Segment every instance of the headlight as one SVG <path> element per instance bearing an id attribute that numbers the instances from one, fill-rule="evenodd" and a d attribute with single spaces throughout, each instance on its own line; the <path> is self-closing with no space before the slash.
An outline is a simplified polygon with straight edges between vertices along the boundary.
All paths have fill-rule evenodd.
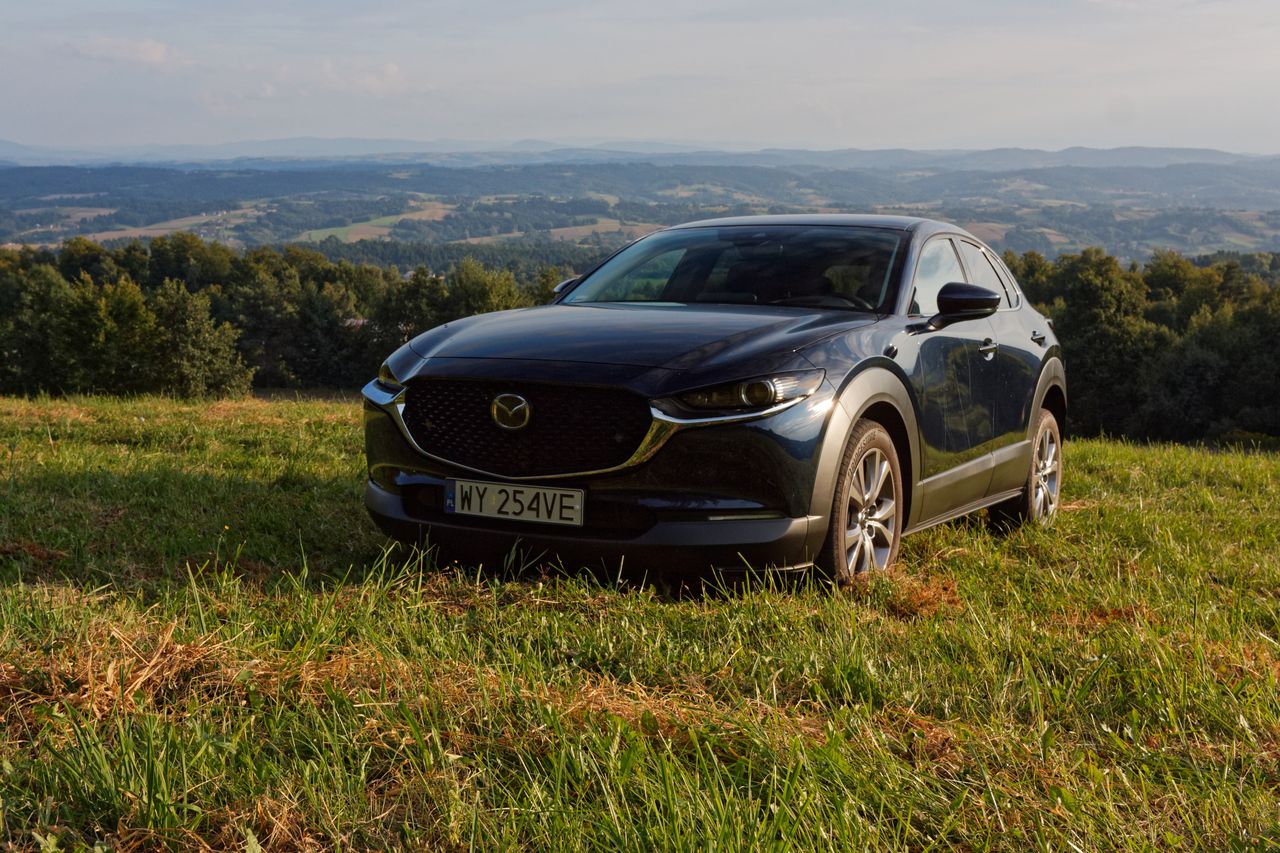
<path id="1" fill-rule="evenodd" d="M 389 390 L 394 391 L 399 390 L 402 386 L 401 382 L 397 379 L 388 363 L 384 362 L 381 366 L 378 373 L 377 381 Z"/>
<path id="2" fill-rule="evenodd" d="M 824 377 L 824 370 L 818 369 L 757 378 L 687 392 L 676 397 L 676 401 L 684 408 L 707 413 L 745 413 L 757 410 L 765 410 L 788 403 L 796 402 L 814 393 L 820 385 Z"/>

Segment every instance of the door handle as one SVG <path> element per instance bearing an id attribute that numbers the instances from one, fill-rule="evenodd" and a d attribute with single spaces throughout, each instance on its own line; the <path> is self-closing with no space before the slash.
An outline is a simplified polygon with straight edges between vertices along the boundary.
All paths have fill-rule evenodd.
<path id="1" fill-rule="evenodd" d="M 986 338 L 979 347 L 979 352 L 983 354 L 985 360 L 991 360 L 999 346 L 990 338 Z"/>
<path id="2" fill-rule="evenodd" d="M 1031 340 L 1038 345 L 1043 346 L 1046 340 L 1045 334 L 1037 330 L 1031 333 Z"/>

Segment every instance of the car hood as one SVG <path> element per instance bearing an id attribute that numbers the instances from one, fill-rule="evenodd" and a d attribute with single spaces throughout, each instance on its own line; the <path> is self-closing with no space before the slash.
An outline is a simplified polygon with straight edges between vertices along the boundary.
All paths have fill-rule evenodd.
<path id="1" fill-rule="evenodd" d="M 709 367 L 767 355 L 793 352 L 830 335 L 876 321 L 874 314 L 764 306 L 597 303 L 590 305 L 559 304 L 479 315 L 445 324 L 416 337 L 409 346 L 422 358 L 487 359 L 570 362 L 684 370 Z"/>

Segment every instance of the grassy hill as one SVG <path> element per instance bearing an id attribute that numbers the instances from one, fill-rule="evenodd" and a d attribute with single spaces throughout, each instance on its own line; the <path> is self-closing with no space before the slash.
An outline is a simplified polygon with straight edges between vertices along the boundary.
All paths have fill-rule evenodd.
<path id="1" fill-rule="evenodd" d="M 414 846 L 583 849 L 949 847 L 980 849 L 1263 849 L 1280 841 L 1280 457 L 1079 440 L 1068 443 L 1063 511 L 1054 529 L 994 533 L 978 518 L 908 538 L 899 568 L 847 596 L 817 584 L 733 587 L 703 595 L 538 569 L 434 567 L 429 556 L 387 546 L 362 513 L 359 414 L 356 400 L 181 402 L 78 398 L 0 401 L 0 845 L 253 846 L 285 848 Z"/>

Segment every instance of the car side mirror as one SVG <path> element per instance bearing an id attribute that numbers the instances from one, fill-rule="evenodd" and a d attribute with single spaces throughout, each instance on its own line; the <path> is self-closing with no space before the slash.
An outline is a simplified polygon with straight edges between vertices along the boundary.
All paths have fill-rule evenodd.
<path id="1" fill-rule="evenodd" d="M 997 310 L 1002 300 L 1000 295 L 990 290 L 976 285 L 959 282 L 952 282 L 943 286 L 937 296 L 938 312 L 928 320 L 927 326 L 932 329 L 939 329 L 954 323 L 987 317 Z"/>
<path id="2" fill-rule="evenodd" d="M 558 295 L 571 285 L 575 283 L 579 280 L 579 277 L 572 277 L 562 281 L 554 286 L 552 290 L 553 294 Z"/>

